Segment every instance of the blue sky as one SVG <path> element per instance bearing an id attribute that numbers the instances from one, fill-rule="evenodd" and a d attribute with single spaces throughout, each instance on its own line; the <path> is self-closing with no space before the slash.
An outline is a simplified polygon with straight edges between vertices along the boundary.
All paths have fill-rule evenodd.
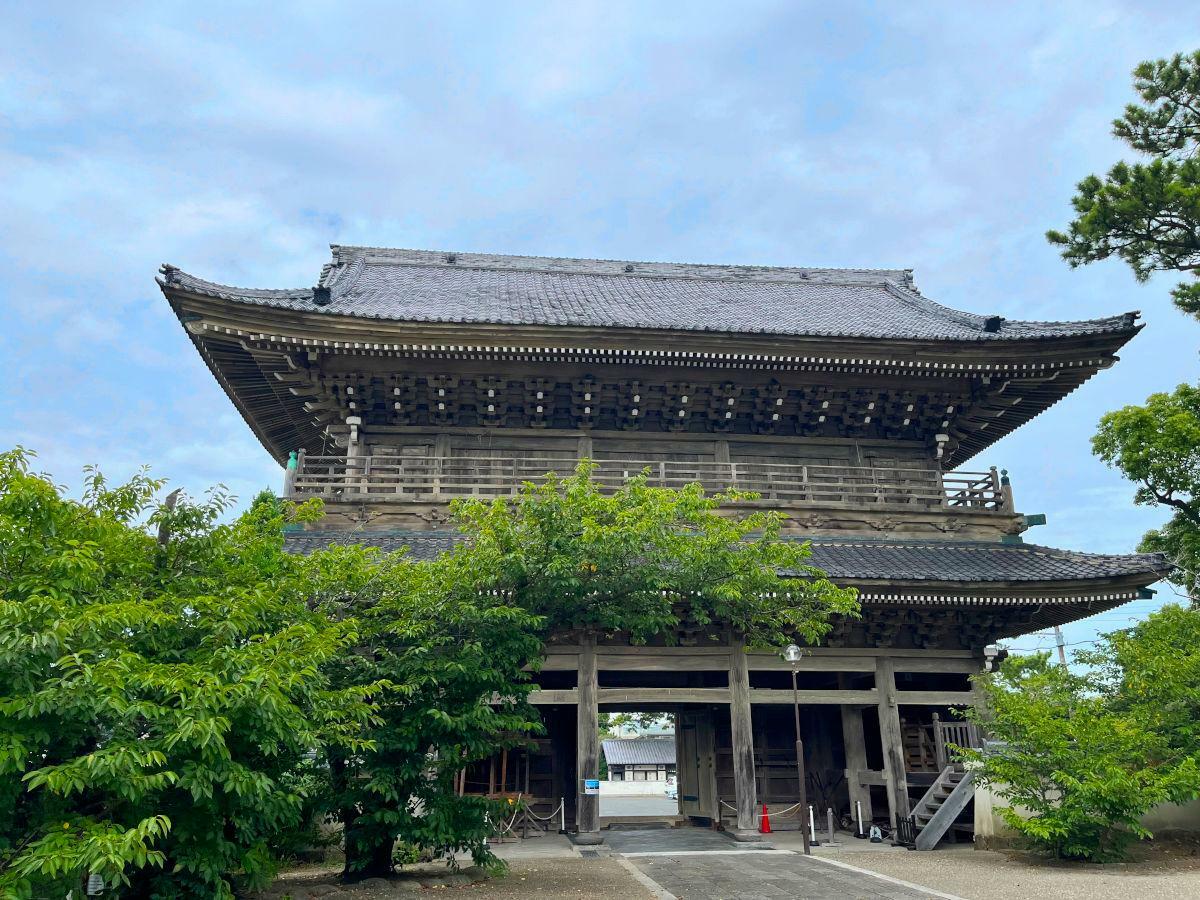
<path id="1" fill-rule="evenodd" d="M 1139 60 L 1200 48 L 1200 19 L 1181 15 L 1179 3 L 622 3 L 592 3 L 180 4 L 4 3 L 0 69 L 0 353 L 7 381 L 0 399 L 0 442 L 38 449 L 41 466 L 72 485 L 85 462 L 122 477 L 142 463 L 194 491 L 221 481 L 244 498 L 282 479 L 188 344 L 152 279 L 163 261 L 215 280 L 260 288 L 312 285 L 332 243 L 697 262 L 913 268 L 922 292 L 953 307 L 1014 318 L 1071 319 L 1141 309 L 1148 324 L 1115 367 L 972 462 L 1009 468 L 1020 509 L 1050 517 L 1028 540 L 1098 552 L 1128 552 L 1162 514 L 1131 505 L 1132 488 L 1090 455 L 1088 440 L 1101 413 L 1196 377 L 1200 326 L 1169 307 L 1169 277 L 1141 286 L 1116 261 L 1071 272 L 1042 237 L 1046 228 L 1066 224 L 1073 183 L 1125 155 L 1108 125 L 1131 98 L 1128 73 Z M 1155 605 L 1143 602 L 1070 627 L 1067 640 L 1082 641 Z"/>

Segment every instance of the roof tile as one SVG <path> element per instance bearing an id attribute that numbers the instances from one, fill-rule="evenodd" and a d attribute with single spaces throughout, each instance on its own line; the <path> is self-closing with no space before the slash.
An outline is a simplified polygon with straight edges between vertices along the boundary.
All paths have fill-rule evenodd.
<path id="1" fill-rule="evenodd" d="M 162 268 L 163 285 L 236 302 L 336 316 L 410 322 L 647 329 L 796 336 L 913 339 L 960 341 L 999 341 L 1132 331 L 1137 327 L 1135 313 L 1081 322 L 1001 321 L 997 331 L 985 330 L 986 316 L 957 311 L 935 303 L 917 292 L 908 270 L 833 269 L 695 265 L 447 253 L 334 246 L 334 261 L 322 270 L 320 285 L 331 289 L 331 303 L 315 306 L 312 289 L 268 290 L 228 287 L 191 276 L 170 265 Z"/>

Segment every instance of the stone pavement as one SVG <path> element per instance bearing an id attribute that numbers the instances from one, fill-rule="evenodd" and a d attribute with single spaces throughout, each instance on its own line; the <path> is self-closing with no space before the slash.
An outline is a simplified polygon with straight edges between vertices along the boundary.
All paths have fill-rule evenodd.
<path id="1" fill-rule="evenodd" d="M 614 828 L 604 831 L 604 843 L 611 851 L 626 855 L 651 852 L 673 852 L 686 851 L 733 852 L 752 846 L 756 849 L 771 848 L 769 844 L 757 843 L 753 845 L 739 844 L 724 833 L 702 828 L 685 826 L 677 828 Z"/>
<path id="2" fill-rule="evenodd" d="M 948 896 L 877 876 L 865 871 L 786 851 L 743 851 L 721 853 L 706 852 L 652 855 L 625 854 L 626 859 L 663 889 L 681 900 L 780 900 L 784 898 L 803 898 L 807 900 L 856 900 L 860 898 L 889 898 L 897 900 Z"/>
<path id="3" fill-rule="evenodd" d="M 766 841 L 755 843 L 738 843 L 724 833 L 698 828 L 616 828 L 605 832 L 604 851 L 619 855 L 666 894 L 685 900 L 763 900 L 781 898 L 805 898 L 809 900 L 852 900 L 857 897 L 907 899 L 950 896 L 823 856 L 808 858 L 799 853 L 799 835 L 770 835 L 772 840 L 778 837 L 790 849 L 779 849 Z M 832 855 L 842 848 L 861 844 L 849 835 L 840 836 L 844 841 L 820 850 Z"/>

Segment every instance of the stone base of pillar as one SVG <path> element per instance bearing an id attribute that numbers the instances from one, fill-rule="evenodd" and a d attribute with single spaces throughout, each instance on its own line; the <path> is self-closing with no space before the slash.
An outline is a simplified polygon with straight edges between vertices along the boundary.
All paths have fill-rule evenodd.
<path id="1" fill-rule="evenodd" d="M 603 843 L 603 836 L 598 832 L 580 832 L 569 836 L 574 844 L 584 846 L 591 846 Z"/>
<path id="2" fill-rule="evenodd" d="M 741 842 L 761 842 L 765 839 L 761 833 L 755 830 L 741 830 L 733 829 L 725 832 L 736 841 Z"/>

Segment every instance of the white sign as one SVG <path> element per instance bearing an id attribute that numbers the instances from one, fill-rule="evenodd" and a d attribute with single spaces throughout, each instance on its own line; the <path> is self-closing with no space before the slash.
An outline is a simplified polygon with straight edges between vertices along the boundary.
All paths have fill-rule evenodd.
<path id="1" fill-rule="evenodd" d="M 600 791 L 600 783 L 599 779 L 584 779 L 584 795 L 599 795 Z"/>

